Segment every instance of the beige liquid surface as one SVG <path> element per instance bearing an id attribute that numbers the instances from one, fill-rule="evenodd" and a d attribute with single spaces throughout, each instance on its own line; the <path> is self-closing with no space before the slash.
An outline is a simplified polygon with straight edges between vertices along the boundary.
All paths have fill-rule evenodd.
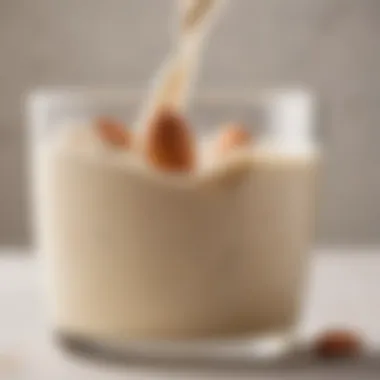
<path id="1" fill-rule="evenodd" d="M 53 144 L 45 142 L 36 151 L 36 199 L 39 243 L 47 268 L 54 324 L 64 331 L 101 339 L 172 339 L 222 337 L 288 330 L 296 324 L 304 290 L 308 251 L 314 222 L 314 190 L 316 159 L 311 154 L 296 158 L 273 152 L 249 152 L 219 166 L 205 170 L 188 178 L 172 178 L 136 163 L 129 154 L 77 149 L 71 144 Z"/>

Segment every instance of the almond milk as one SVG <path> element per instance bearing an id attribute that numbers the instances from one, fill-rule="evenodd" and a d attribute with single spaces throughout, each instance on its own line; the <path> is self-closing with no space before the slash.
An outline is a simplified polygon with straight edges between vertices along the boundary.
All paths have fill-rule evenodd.
<path id="1" fill-rule="evenodd" d="M 293 156 L 277 149 L 257 148 L 191 175 L 177 176 L 155 171 L 124 152 L 111 151 L 97 147 L 85 150 L 71 138 L 60 141 L 43 143 L 38 147 L 36 161 L 38 228 L 42 253 L 47 263 L 54 324 L 61 331 L 103 339 L 173 339 L 246 335 L 289 330 L 296 325 L 304 289 L 305 268 L 314 219 L 314 184 L 316 157 L 311 152 Z"/>

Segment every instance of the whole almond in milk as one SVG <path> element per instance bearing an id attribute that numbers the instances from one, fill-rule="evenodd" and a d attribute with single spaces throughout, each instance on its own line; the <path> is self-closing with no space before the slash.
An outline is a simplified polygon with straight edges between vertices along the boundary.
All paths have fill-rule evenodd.
<path id="1" fill-rule="evenodd" d="M 251 134 L 247 131 L 243 125 L 238 123 L 230 123 L 223 128 L 217 138 L 215 144 L 215 152 L 217 156 L 223 156 L 231 151 L 241 147 L 245 147 L 249 146 L 252 142 L 252 138 Z"/>
<path id="2" fill-rule="evenodd" d="M 175 172 L 190 172 L 195 168 L 196 154 L 195 142 L 189 127 L 182 116 L 169 108 L 165 108 L 158 112 L 149 126 L 146 134 L 145 143 L 145 154 L 149 163 L 160 170 Z"/>
<path id="3" fill-rule="evenodd" d="M 114 119 L 106 117 L 102 117 L 96 120 L 96 125 L 97 131 L 102 141 L 114 147 L 122 148 L 127 149 L 131 148 L 132 144 L 132 133 L 126 127 L 123 123 Z"/>

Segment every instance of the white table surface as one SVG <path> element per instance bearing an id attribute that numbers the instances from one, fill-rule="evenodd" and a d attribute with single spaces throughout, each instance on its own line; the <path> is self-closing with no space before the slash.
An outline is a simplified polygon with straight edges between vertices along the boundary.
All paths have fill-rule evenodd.
<path id="1" fill-rule="evenodd" d="M 166 379 L 253 379 L 257 378 L 280 379 L 310 379 L 329 378 L 316 372 L 296 373 L 261 374 L 252 369 L 204 369 L 198 368 L 145 367 L 141 365 L 111 368 L 68 356 L 57 349 L 51 340 L 44 316 L 43 308 L 44 302 L 38 279 L 39 275 L 38 264 L 34 255 L 3 250 L 0 254 L 0 380 L 22 379 L 29 380 L 67 380 Z M 351 326 L 362 330 L 372 346 L 380 342 L 380 250 L 358 249 L 325 249 L 314 252 L 310 288 L 310 293 L 300 329 L 303 336 L 308 337 L 328 326 Z M 369 372 L 361 375 L 365 379 L 380 379 L 380 373 Z M 344 375 L 345 379 L 355 379 L 359 376 L 351 372 Z"/>

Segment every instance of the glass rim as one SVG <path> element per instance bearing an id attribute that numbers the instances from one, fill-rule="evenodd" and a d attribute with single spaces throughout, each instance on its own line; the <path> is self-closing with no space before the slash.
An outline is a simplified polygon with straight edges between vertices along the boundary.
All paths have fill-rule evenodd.
<path id="1" fill-rule="evenodd" d="M 141 100 L 147 95 L 148 90 L 135 88 L 121 87 L 97 86 L 89 87 L 57 86 L 36 88 L 28 91 L 25 98 L 27 104 L 49 104 L 57 101 L 61 103 L 82 102 L 115 102 L 119 103 L 122 100 L 129 103 Z M 292 96 L 295 94 L 315 100 L 315 92 L 305 86 L 295 86 L 287 85 L 285 86 L 270 86 L 260 87 L 255 90 L 251 89 L 234 87 L 211 87 L 197 90 L 193 97 L 193 103 L 220 104 L 240 104 L 264 105 L 274 97 L 279 94 L 283 96 Z"/>

